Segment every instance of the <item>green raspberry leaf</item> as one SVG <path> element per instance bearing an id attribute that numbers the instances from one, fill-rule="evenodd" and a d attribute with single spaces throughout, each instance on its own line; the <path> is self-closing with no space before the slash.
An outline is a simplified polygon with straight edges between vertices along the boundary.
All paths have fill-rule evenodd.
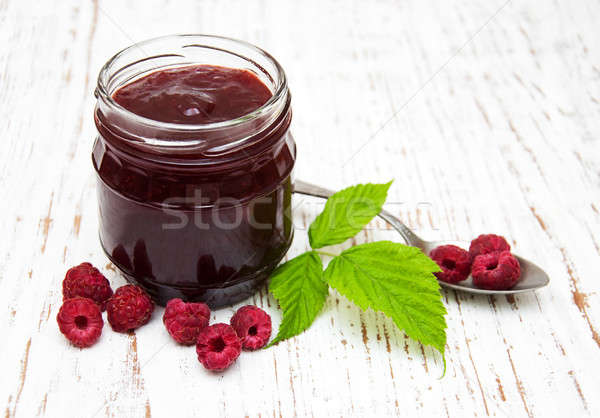
<path id="1" fill-rule="evenodd" d="M 361 184 L 349 187 L 334 194 L 327 200 L 324 210 L 311 224 L 308 232 L 310 244 L 314 250 L 322 247 L 341 243 L 352 237 L 362 230 L 381 210 L 386 199 L 388 190 L 392 183 L 391 181 L 385 184 Z"/>
<path id="2" fill-rule="evenodd" d="M 431 345 L 444 356 L 446 337 L 445 305 L 443 305 L 438 282 L 432 273 L 440 270 L 436 263 L 424 254 L 420 249 L 388 241 L 381 241 L 355 246 L 344 251 L 330 262 L 324 273 L 325 282 L 364 310 L 371 308 L 375 311 L 380 311 L 393 319 L 394 323 L 410 337 L 426 345 Z"/>
<path id="3" fill-rule="evenodd" d="M 269 290 L 278 301 L 283 313 L 283 318 L 277 335 L 267 348 L 281 341 L 300 334 L 310 326 L 322 308 L 328 295 L 328 286 L 323 279 L 323 268 L 320 256 L 313 251 L 309 251 L 281 265 L 272 273 L 269 286 Z"/>

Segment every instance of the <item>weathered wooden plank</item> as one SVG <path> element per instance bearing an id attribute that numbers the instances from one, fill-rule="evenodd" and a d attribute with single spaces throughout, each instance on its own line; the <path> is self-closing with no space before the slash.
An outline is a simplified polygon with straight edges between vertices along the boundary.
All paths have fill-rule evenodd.
<path id="1" fill-rule="evenodd" d="M 5 0 L 0 2 L 0 88 L 1 121 L 0 186 L 5 196 L 0 207 L 0 304 L 3 308 L 0 395 L 5 416 L 247 416 L 566 416 L 599 415 L 600 327 L 598 272 L 600 268 L 600 65 L 598 9 L 594 1 L 537 3 L 527 2 L 425 1 L 325 2 L 149 0 L 143 4 L 107 1 L 39 3 Z M 203 32 L 234 36 L 259 44 L 274 54 L 287 70 L 294 98 L 294 132 L 299 150 L 297 176 L 334 188 L 362 181 L 394 181 L 387 207 L 426 237 L 469 239 L 482 232 L 504 233 L 516 249 L 546 268 L 553 280 L 547 289 L 510 298 L 490 298 L 442 291 L 448 311 L 447 374 L 441 381 L 441 358 L 433 350 L 409 340 L 384 315 L 360 311 L 333 291 L 322 314 L 307 333 L 268 350 L 244 354 L 226 374 L 209 374 L 196 362 L 194 349 L 174 345 L 164 330 L 158 308 L 151 323 L 131 335 L 114 334 L 107 326 L 99 343 L 87 351 L 73 348 L 59 335 L 54 318 L 61 303 L 60 283 L 67 267 L 87 259 L 102 269 L 115 287 L 124 282 L 98 246 L 94 180 L 89 155 L 95 131 L 92 119 L 94 79 L 103 62 L 118 49 L 141 39 L 176 32 Z M 323 202 L 301 197 L 295 200 L 297 235 L 289 257 L 308 247 L 305 231 Z M 374 221 L 355 241 L 400 238 L 380 221 Z M 277 303 L 263 290 L 248 301 L 263 307 L 279 322 Z M 212 320 L 227 322 L 234 307 L 215 312 Z"/>

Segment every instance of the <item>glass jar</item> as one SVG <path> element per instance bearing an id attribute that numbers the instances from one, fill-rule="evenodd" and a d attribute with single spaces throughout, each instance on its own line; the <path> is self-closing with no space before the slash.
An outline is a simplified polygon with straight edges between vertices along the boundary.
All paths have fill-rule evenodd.
<path id="1" fill-rule="evenodd" d="M 278 264 L 291 244 L 293 233 L 291 218 L 292 170 L 295 162 L 295 143 L 289 130 L 291 119 L 291 99 L 283 69 L 274 58 L 264 51 L 247 43 L 227 38 L 201 35 L 184 35 L 157 38 L 136 44 L 120 52 L 107 62 L 100 71 L 96 92 L 97 102 L 94 115 L 98 133 L 91 156 L 97 175 L 100 242 L 106 254 L 130 282 L 141 285 L 160 305 L 175 297 L 190 301 L 204 301 L 213 308 L 238 302 L 252 294 Z M 252 71 L 272 91 L 272 97 L 255 111 L 236 119 L 199 125 L 160 122 L 134 114 L 118 104 L 112 96 L 118 88 L 150 73 L 164 69 L 199 64 L 208 64 Z"/>

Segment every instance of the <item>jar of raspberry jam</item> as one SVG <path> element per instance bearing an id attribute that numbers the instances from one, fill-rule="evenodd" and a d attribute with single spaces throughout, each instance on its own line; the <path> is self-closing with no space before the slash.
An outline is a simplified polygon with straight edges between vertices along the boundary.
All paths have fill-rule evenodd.
<path id="1" fill-rule="evenodd" d="M 292 171 L 295 161 L 295 143 L 289 130 L 292 115 L 290 97 L 284 71 L 276 60 L 266 52 L 247 43 L 227 38 L 199 35 L 163 37 L 139 43 L 119 52 L 100 71 L 96 93 L 97 101 L 94 116 L 98 132 L 91 157 L 97 174 L 100 240 L 104 251 L 130 282 L 141 285 L 160 305 L 175 297 L 208 303 L 212 308 L 238 302 L 252 294 L 278 264 L 291 244 L 293 233 L 291 218 Z"/>

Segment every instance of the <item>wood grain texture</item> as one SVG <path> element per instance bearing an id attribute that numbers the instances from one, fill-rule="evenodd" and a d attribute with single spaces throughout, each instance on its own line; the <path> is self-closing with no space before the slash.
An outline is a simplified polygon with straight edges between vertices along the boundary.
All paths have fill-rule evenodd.
<path id="1" fill-rule="evenodd" d="M 2 193 L 0 235 L 0 358 L 1 364 L 0 395 L 5 417 L 194 416 L 450 416 L 600 416 L 600 367 L 600 51 L 600 5 L 592 0 L 534 2 L 525 0 L 378 1 L 206 1 L 182 0 L 41 2 L 4 0 L 0 2 L 0 139 L 0 189 Z M 443 291 L 448 313 L 447 375 L 441 380 L 442 360 L 433 350 L 407 339 L 386 317 L 370 311 L 363 313 L 333 291 L 323 312 L 307 333 L 268 350 L 245 354 L 226 374 L 208 374 L 198 363 L 193 349 L 174 345 L 163 328 L 160 308 L 149 325 L 128 336 L 105 330 L 98 344 L 87 350 L 75 349 L 60 334 L 54 319 L 61 302 L 60 284 L 67 267 L 87 259 L 101 268 L 115 287 L 125 282 L 102 253 L 97 239 L 96 197 L 90 153 L 95 131 L 92 118 L 94 81 L 102 64 L 117 50 L 137 41 L 163 34 L 200 32 L 237 37 L 260 45 L 277 57 L 287 71 L 293 94 L 293 131 L 299 147 L 296 176 L 334 188 L 364 181 L 385 181 L 395 177 L 387 207 L 426 238 L 468 240 L 484 231 L 505 234 L 517 250 L 548 270 L 552 283 L 539 292 L 509 297 L 485 297 Z M 296 238 L 289 257 L 307 249 L 306 228 L 322 206 L 320 201 L 295 196 Z M 376 220 L 355 240 L 401 239 L 384 224 Z M 277 324 L 282 317 L 264 289 L 248 301 L 269 310 Z M 214 312 L 214 321 L 228 321 L 235 307 Z"/>

